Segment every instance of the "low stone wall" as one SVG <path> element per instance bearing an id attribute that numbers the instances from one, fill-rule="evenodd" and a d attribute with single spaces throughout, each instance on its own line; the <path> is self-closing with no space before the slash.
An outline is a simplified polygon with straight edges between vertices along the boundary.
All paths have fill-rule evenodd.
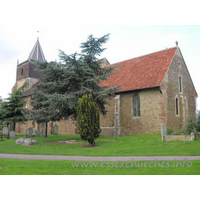
<path id="1" fill-rule="evenodd" d="M 195 134 L 193 132 L 189 135 L 167 135 L 167 129 L 164 123 L 161 125 L 161 138 L 163 142 L 164 140 L 167 141 L 175 140 L 186 141 L 194 141 L 195 139 Z"/>
<path id="2" fill-rule="evenodd" d="M 163 139 L 166 141 L 176 140 L 185 141 L 194 141 L 195 140 L 195 136 L 194 133 L 191 133 L 191 135 L 165 135 Z"/>
<path id="3" fill-rule="evenodd" d="M 165 139 L 163 139 L 167 141 L 176 140 L 187 141 L 191 141 L 191 136 L 190 135 L 184 136 L 186 135 L 165 135 Z"/>

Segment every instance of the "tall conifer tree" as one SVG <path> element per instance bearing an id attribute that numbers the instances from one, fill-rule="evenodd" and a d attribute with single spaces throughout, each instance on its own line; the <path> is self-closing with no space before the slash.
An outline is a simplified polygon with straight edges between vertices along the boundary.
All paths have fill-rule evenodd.
<path id="1" fill-rule="evenodd" d="M 71 55 L 67 55 L 62 51 L 59 52 L 60 62 L 52 62 L 38 63 L 38 71 L 42 76 L 40 82 L 40 86 L 34 94 L 32 98 L 32 104 L 34 108 L 34 119 L 37 120 L 43 119 L 43 122 L 50 121 L 57 121 L 71 117 L 76 120 L 76 106 L 79 98 L 86 94 L 91 94 L 93 97 L 95 103 L 98 107 L 101 113 L 105 116 L 106 112 L 105 106 L 108 102 L 109 98 L 114 95 L 116 90 L 119 90 L 119 87 L 110 88 L 108 87 L 101 87 L 100 84 L 101 80 L 106 80 L 108 76 L 112 74 L 116 67 L 101 68 L 101 63 L 98 58 L 105 49 L 101 47 L 109 40 L 109 34 L 99 38 L 95 38 L 91 35 L 89 36 L 87 41 L 80 46 L 82 50 L 81 54 L 75 53 Z"/>
<path id="2" fill-rule="evenodd" d="M 13 124 L 13 129 L 15 132 L 15 127 L 16 123 L 23 123 L 28 120 L 27 119 L 26 113 L 27 109 L 25 107 L 26 102 L 22 96 L 24 92 L 24 88 L 27 87 L 27 83 L 26 83 L 16 91 L 10 94 L 8 98 L 0 104 L 0 120 L 3 121 L 3 125 L 5 126 L 6 125 Z"/>

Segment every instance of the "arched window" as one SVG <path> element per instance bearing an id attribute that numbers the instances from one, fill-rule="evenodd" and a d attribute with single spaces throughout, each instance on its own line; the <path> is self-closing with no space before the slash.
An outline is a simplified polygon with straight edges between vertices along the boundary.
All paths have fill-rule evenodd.
<path id="1" fill-rule="evenodd" d="M 23 76 L 23 67 L 21 70 L 21 76 Z"/>
<path id="2" fill-rule="evenodd" d="M 134 117 L 140 117 L 141 115 L 140 102 L 140 98 L 138 94 L 136 92 L 133 96 L 133 101 L 132 99 L 133 103 L 132 101 L 133 105 L 133 113 Z"/>

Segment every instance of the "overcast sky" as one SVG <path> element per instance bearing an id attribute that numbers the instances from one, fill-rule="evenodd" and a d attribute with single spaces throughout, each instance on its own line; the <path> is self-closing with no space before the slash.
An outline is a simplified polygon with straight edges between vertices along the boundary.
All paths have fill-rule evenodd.
<path id="1" fill-rule="evenodd" d="M 101 57 L 106 57 L 111 64 L 117 62 L 143 55 L 175 46 L 177 40 L 189 71 L 198 94 L 200 94 L 200 81 L 199 77 L 200 67 L 200 26 L 195 24 L 198 24 L 199 12 L 196 5 L 197 1 L 192 0 L 190 6 L 182 4 L 181 10 L 178 2 L 173 1 L 173 6 L 161 4 L 160 1 L 151 1 L 151 4 L 157 3 L 156 9 L 148 9 L 150 5 L 149 1 L 140 1 L 137 5 L 125 0 L 122 4 L 115 2 L 115 4 L 108 0 L 94 5 L 94 1 L 63 1 L 57 0 L 55 5 L 55 1 L 29 1 L 21 0 L 17 1 L 11 0 L 7 0 L 1 6 L 0 19 L 0 96 L 6 98 L 10 92 L 16 81 L 16 73 L 17 59 L 21 63 L 27 59 L 38 37 L 47 61 L 58 60 L 58 50 L 61 49 L 67 54 L 71 54 L 75 52 L 80 52 L 80 43 L 85 42 L 88 36 L 92 34 L 96 37 L 100 37 L 110 32 L 110 38 L 108 42 L 105 46 L 108 49 L 103 53 Z M 185 16 L 185 11 L 192 10 L 189 17 Z M 182 24 L 193 24 L 188 26 Z M 163 24 L 165 25 L 153 25 L 155 24 Z M 198 106 L 200 102 L 198 98 Z M 172 24 L 170 26 L 165 24 Z M 179 26 L 173 24 L 179 24 Z"/>

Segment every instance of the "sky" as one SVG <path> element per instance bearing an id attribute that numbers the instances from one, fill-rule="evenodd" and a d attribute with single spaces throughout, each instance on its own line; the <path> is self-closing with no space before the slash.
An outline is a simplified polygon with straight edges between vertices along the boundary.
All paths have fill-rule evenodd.
<path id="1" fill-rule="evenodd" d="M 200 25 L 197 25 L 199 17 L 196 6 L 182 5 L 180 10 L 180 5 L 177 1 L 173 1 L 173 6 L 159 3 L 161 1 L 141 1 L 133 6 L 133 2 L 125 0 L 123 4 L 116 2 L 114 6 L 111 1 L 102 1 L 96 5 L 93 1 L 88 0 L 84 1 L 65 1 L 57 0 L 56 3 L 53 1 L 29 1 L 21 0 L 17 1 L 11 0 L 7 0 L 1 5 L 0 19 L 0 96 L 6 99 L 16 81 L 16 74 L 17 60 L 21 63 L 27 59 L 38 37 L 45 56 L 48 62 L 52 61 L 59 60 L 58 54 L 59 50 L 63 50 L 66 54 L 71 54 L 76 52 L 80 52 L 80 44 L 86 41 L 88 36 L 91 34 L 95 37 L 100 37 L 106 34 L 110 33 L 110 38 L 108 42 L 105 46 L 107 48 L 100 58 L 106 57 L 111 64 L 175 46 L 177 40 L 180 48 L 198 94 L 200 94 L 200 82 L 199 78 L 200 66 Z M 153 3 L 157 3 L 157 7 L 152 9 L 148 9 Z M 192 13 L 188 16 L 184 12 L 192 9 Z M 198 98 L 197 103 L 198 109 L 200 109 L 200 101 Z M 192 0 L 193 5 L 198 2 Z"/>

